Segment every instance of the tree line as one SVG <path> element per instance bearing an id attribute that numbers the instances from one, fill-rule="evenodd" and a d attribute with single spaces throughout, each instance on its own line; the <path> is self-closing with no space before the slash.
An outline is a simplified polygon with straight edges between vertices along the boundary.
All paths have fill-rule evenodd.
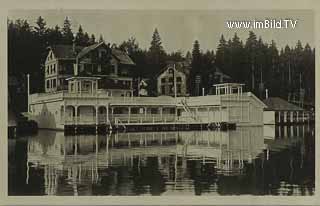
<path id="1" fill-rule="evenodd" d="M 157 75 L 166 65 L 168 61 L 182 61 L 191 60 L 190 71 L 188 86 L 190 95 L 196 95 L 200 92 L 195 90 L 195 80 L 198 75 L 200 79 L 199 87 L 209 91 L 213 84 L 215 83 L 214 74 L 217 69 L 230 76 L 233 82 L 245 83 L 247 91 L 251 91 L 261 98 L 264 96 L 265 89 L 269 89 L 269 96 L 278 96 L 286 99 L 295 95 L 299 94 L 300 88 L 304 89 L 305 93 L 305 100 L 314 102 L 315 92 L 315 51 L 308 43 L 304 46 L 299 40 L 293 48 L 288 46 L 278 49 L 275 41 L 265 42 L 252 31 L 249 32 L 248 38 L 243 41 L 236 34 L 230 39 L 227 40 L 222 34 L 217 48 L 211 50 L 203 51 L 199 41 L 197 40 L 190 44 L 193 48 L 184 54 L 179 50 L 172 52 L 166 52 L 163 46 L 159 31 L 155 29 L 151 38 L 150 47 L 146 49 L 140 48 L 139 44 L 136 39 L 132 37 L 118 45 L 111 43 L 108 44 L 113 48 L 117 48 L 127 52 L 136 64 L 134 73 L 134 77 L 142 77 L 149 78 L 153 80 Z M 19 19 L 14 21 L 8 19 L 8 74 L 22 80 L 27 73 L 31 74 L 32 79 L 31 92 L 43 92 L 43 88 L 44 74 L 43 70 L 47 46 L 58 44 L 72 44 L 74 40 L 76 44 L 82 46 L 88 46 L 104 40 L 101 34 L 97 40 L 94 34 L 88 34 L 81 25 L 76 32 L 72 31 L 71 22 L 66 16 L 62 26 L 48 27 L 44 19 L 40 16 L 36 21 L 35 26 L 30 26 L 27 20 Z M 155 95 L 156 87 L 155 81 L 150 81 L 149 89 L 151 95 Z"/>

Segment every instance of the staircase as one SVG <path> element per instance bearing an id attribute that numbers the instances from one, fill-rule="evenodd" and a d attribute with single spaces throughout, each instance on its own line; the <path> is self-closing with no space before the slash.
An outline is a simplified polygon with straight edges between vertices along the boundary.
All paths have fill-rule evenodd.
<path id="1" fill-rule="evenodd" d="M 120 125 L 125 131 L 126 129 L 126 127 L 124 123 L 118 118 L 116 118 L 115 121 L 115 126 L 118 128 Z"/>
<path id="2" fill-rule="evenodd" d="M 180 102 L 184 109 L 189 115 L 190 113 L 190 116 L 193 120 L 198 121 L 202 120 L 197 116 L 197 115 L 196 113 L 191 111 L 191 110 L 187 104 L 186 100 L 182 99 L 181 102 Z"/>

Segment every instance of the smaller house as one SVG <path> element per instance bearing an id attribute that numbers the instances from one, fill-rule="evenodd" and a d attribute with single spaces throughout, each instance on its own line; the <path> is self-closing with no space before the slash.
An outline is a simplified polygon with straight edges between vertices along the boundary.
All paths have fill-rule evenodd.
<path id="1" fill-rule="evenodd" d="M 225 74 L 218 68 L 216 68 L 216 71 L 214 73 L 214 80 L 216 84 L 218 84 L 227 83 L 231 81 L 232 79 L 231 77 Z"/>
<path id="2" fill-rule="evenodd" d="M 157 91 L 158 95 L 175 96 L 186 96 L 187 94 L 187 75 L 189 70 L 185 67 L 186 66 L 182 63 L 176 62 L 178 63 L 169 63 L 160 73 L 157 78 Z"/>

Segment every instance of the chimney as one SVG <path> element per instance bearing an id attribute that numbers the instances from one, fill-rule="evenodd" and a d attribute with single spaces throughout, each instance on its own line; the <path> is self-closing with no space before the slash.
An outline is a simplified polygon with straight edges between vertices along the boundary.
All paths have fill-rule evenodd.
<path id="1" fill-rule="evenodd" d="M 265 99 L 268 99 L 268 89 L 266 89 L 265 92 Z"/>
<path id="2" fill-rule="evenodd" d="M 74 53 L 76 53 L 76 49 L 75 40 L 74 38 L 73 41 L 72 48 Z"/>

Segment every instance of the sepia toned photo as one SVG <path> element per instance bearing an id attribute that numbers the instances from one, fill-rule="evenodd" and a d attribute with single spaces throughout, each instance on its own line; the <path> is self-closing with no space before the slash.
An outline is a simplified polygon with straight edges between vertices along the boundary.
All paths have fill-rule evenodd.
<path id="1" fill-rule="evenodd" d="M 7 190 L 8 196 L 230 196 L 315 196 L 315 43 L 314 13 L 310 10 L 126 10 L 16 9 L 9 11 L 7 19 L 8 139 L 8 183 Z"/>

